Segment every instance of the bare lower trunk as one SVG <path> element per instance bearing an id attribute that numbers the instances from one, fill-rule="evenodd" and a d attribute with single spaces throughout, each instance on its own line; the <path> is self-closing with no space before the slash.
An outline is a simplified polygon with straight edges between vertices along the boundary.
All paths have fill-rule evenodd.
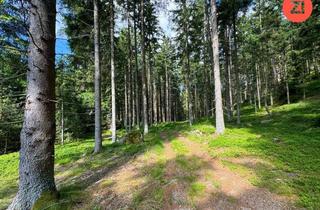
<path id="1" fill-rule="evenodd" d="M 153 116 L 154 120 L 153 118 L 154 123 L 158 123 L 158 108 L 157 110 L 158 105 L 157 101 L 158 101 L 157 89 L 156 84 L 156 75 L 154 75 L 153 80 Z"/>
<path id="2" fill-rule="evenodd" d="M 261 108 L 261 101 L 260 86 L 260 74 L 259 72 L 258 65 L 257 62 L 255 67 L 256 69 L 256 91 L 257 95 L 258 107 L 259 111 Z"/>
<path id="3" fill-rule="evenodd" d="M 95 59 L 95 82 L 94 80 L 95 86 L 95 144 L 94 153 L 98 153 L 101 151 L 102 147 L 101 120 L 102 118 L 101 115 L 101 73 L 100 52 L 100 33 L 99 12 L 99 4 L 98 0 L 94 0 L 94 37 Z"/>
<path id="4" fill-rule="evenodd" d="M 255 113 L 257 113 L 258 109 L 257 107 L 256 94 L 254 94 L 254 103 Z"/>
<path id="5" fill-rule="evenodd" d="M 19 170 L 19 190 L 15 198 L 8 209 L 24 210 L 35 209 L 43 209 L 47 203 L 57 198 L 57 193 L 54 178 L 54 144 L 56 131 L 55 116 L 55 33 L 56 1 L 41 0 L 31 0 L 30 5 L 30 37 L 27 82 L 28 80 L 26 102 L 23 127 L 21 133 L 21 144 Z"/>
<path id="6" fill-rule="evenodd" d="M 62 99 L 61 104 L 61 144 L 64 145 L 64 103 Z"/>
<path id="7" fill-rule="evenodd" d="M 266 111 L 269 116 L 271 115 L 271 113 L 269 109 L 268 102 L 268 76 L 266 71 L 266 67 L 264 67 L 264 69 L 263 73 L 265 82 L 264 95 L 264 104 Z"/>
<path id="8" fill-rule="evenodd" d="M 167 63 L 165 60 L 165 89 L 166 95 L 165 93 L 166 99 L 166 121 L 170 121 L 169 118 L 169 87 L 170 89 L 169 84 L 169 76 Z"/>
<path id="9" fill-rule="evenodd" d="M 284 64 L 285 78 L 286 93 L 287 99 L 287 104 L 290 104 L 290 94 L 289 83 L 288 79 L 289 80 L 288 76 L 287 67 L 286 63 Z"/>
<path id="10" fill-rule="evenodd" d="M 223 113 L 223 109 L 221 87 L 220 71 L 219 60 L 219 45 L 218 32 L 217 17 L 217 13 L 216 2 L 212 0 L 211 5 L 212 18 L 211 16 L 212 24 L 212 46 L 213 50 L 214 70 L 215 91 L 215 95 L 216 125 L 216 133 L 219 134 L 223 134 L 225 129 L 224 118 Z"/>

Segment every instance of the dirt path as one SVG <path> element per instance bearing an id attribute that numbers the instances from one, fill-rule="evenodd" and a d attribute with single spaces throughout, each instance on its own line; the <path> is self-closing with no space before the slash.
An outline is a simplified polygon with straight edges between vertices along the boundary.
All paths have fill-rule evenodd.
<path id="1" fill-rule="evenodd" d="M 161 157 L 152 150 L 144 154 L 140 154 L 87 188 L 88 196 L 88 200 L 76 208 L 79 209 L 88 209 L 97 206 L 110 210 L 123 209 L 154 209 L 177 210 L 199 209 L 210 210 L 216 209 L 221 210 L 237 209 L 242 210 L 256 209 L 263 210 L 278 210 L 294 209 L 284 198 L 271 193 L 267 190 L 258 188 L 249 183 L 246 179 L 236 174 L 223 166 L 220 161 L 210 157 L 204 145 L 197 143 L 177 134 L 176 138 L 186 149 L 185 154 L 179 154 L 174 149 L 170 138 L 167 133 L 159 134 L 164 141 Z M 162 158 L 160 162 L 163 166 L 162 181 L 150 178 L 150 175 L 155 168 L 159 166 L 159 158 Z M 158 204 L 154 198 L 155 192 L 160 189 Z"/>
<path id="2" fill-rule="evenodd" d="M 161 133 L 161 138 L 165 140 L 164 146 L 165 150 L 165 154 L 167 161 L 166 167 L 165 170 L 165 179 L 167 183 L 164 187 L 164 200 L 163 209 L 170 210 L 181 209 L 182 210 L 192 209 L 191 205 L 189 204 L 188 199 L 186 187 L 183 183 L 178 180 L 177 177 L 182 176 L 181 172 L 177 166 L 176 161 L 175 159 L 177 155 L 172 148 L 171 144 L 168 139 L 168 137 L 166 133 Z"/>

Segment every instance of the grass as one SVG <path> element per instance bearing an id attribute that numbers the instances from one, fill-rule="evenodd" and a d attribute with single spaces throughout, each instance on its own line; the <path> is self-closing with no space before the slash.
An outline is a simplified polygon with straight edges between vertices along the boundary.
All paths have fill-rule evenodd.
<path id="1" fill-rule="evenodd" d="M 272 116 L 268 117 L 264 110 L 258 113 L 254 113 L 254 109 L 248 106 L 244 108 L 244 114 L 242 117 L 243 124 L 237 125 L 233 122 L 228 124 L 227 129 L 225 134 L 216 138 L 210 133 L 204 131 L 214 129 L 212 122 L 204 121 L 200 122 L 193 127 L 199 130 L 203 130 L 202 135 L 192 132 L 188 132 L 189 138 L 197 141 L 209 143 L 209 152 L 213 157 L 222 159 L 224 164 L 232 170 L 249 179 L 254 185 L 267 188 L 276 193 L 291 196 L 297 196 L 297 205 L 303 207 L 310 209 L 320 209 L 320 120 L 320 100 L 316 97 L 293 104 L 273 107 L 272 112 Z M 272 165 L 261 162 L 254 167 L 243 164 L 233 163 L 227 160 L 231 158 L 240 158 L 242 157 L 253 157 L 258 158 L 272 164 Z"/>
<path id="2" fill-rule="evenodd" d="M 179 155 L 183 155 L 188 153 L 188 149 L 187 148 L 182 141 L 178 139 L 175 139 L 171 141 L 171 144 L 174 151 Z"/>
<path id="3" fill-rule="evenodd" d="M 90 183 L 75 182 L 73 179 L 88 171 L 96 171 L 103 167 L 111 167 L 119 163 L 119 159 L 129 158 L 138 153 L 146 152 L 151 149 L 154 149 L 155 153 L 161 153 L 162 144 L 157 133 L 151 132 L 145 139 L 145 143 L 134 145 L 127 145 L 111 144 L 111 142 L 107 140 L 103 142 L 103 151 L 96 155 L 92 154 L 94 143 L 93 139 L 86 139 L 62 145 L 56 145 L 55 148 L 56 152 L 55 159 L 55 174 L 56 178 L 62 177 L 66 181 L 60 184 L 59 189 L 61 200 L 60 204 L 55 205 L 55 208 L 60 208 L 67 209 L 75 203 L 79 202 L 85 197 L 84 190 Z M 15 195 L 18 189 L 18 165 L 19 153 L 12 153 L 10 154 L 0 156 L 0 209 L 6 209 Z"/>

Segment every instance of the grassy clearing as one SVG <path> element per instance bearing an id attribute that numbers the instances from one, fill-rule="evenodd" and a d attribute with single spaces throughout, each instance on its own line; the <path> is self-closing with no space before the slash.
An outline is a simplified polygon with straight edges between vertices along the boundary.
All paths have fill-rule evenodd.
<path id="1" fill-rule="evenodd" d="M 217 138 L 213 137 L 212 132 L 206 132 L 210 126 L 214 129 L 213 122 L 203 121 L 194 126 L 197 130 L 202 131 L 201 134 L 188 131 L 187 133 L 189 138 L 201 142 L 209 143 L 209 152 L 213 157 L 223 159 L 223 163 L 232 170 L 249 179 L 254 185 L 267 188 L 276 193 L 291 196 L 297 196 L 297 205 L 311 209 L 320 209 L 320 147 L 320 100 L 315 97 L 311 99 L 298 103 L 272 108 L 272 117 L 268 117 L 264 111 L 255 114 L 252 107 L 245 107 L 243 111 L 245 114 L 242 118 L 243 124 L 239 126 L 234 123 L 229 123 L 225 134 Z M 261 162 L 253 166 L 247 164 L 233 163 L 227 159 L 236 158 L 243 158 L 246 157 L 253 157 L 265 160 L 273 165 Z"/>

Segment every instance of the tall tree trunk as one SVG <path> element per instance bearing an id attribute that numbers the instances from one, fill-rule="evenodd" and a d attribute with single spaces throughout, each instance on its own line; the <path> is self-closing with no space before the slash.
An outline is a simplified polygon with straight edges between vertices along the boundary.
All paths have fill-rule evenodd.
<path id="1" fill-rule="evenodd" d="M 127 116 L 128 122 L 128 128 L 130 132 L 132 125 L 132 110 L 133 112 L 132 105 L 132 98 L 133 94 L 132 87 L 132 75 L 131 77 L 132 71 L 132 61 L 131 63 L 132 56 L 131 37 L 131 28 L 130 13 L 129 0 L 127 0 L 127 22 L 128 32 L 127 36 L 128 42 L 128 52 L 127 65 L 127 69 L 126 76 L 128 80 L 127 91 L 127 97 L 128 105 L 127 103 L 128 114 L 128 118 Z"/>
<path id="2" fill-rule="evenodd" d="M 146 49 L 148 49 L 148 52 L 146 68 L 147 72 L 146 70 L 147 77 L 146 81 L 147 91 L 147 102 L 148 106 L 147 107 L 148 117 L 148 121 L 152 126 L 152 95 L 153 91 L 152 93 L 151 72 L 151 48 L 150 46 Z"/>
<path id="3" fill-rule="evenodd" d="M 236 24 L 236 13 L 234 10 L 233 15 L 233 27 L 234 45 L 234 70 L 236 75 L 236 79 L 237 101 L 237 124 L 240 124 L 241 122 L 240 115 L 241 117 L 241 89 L 240 78 L 240 74 L 238 66 L 238 62 L 237 47 L 237 41 Z"/>
<path id="4" fill-rule="evenodd" d="M 144 134 L 146 134 L 149 132 L 148 123 L 148 113 L 147 90 L 146 71 L 146 62 L 145 47 L 145 43 L 144 18 L 144 0 L 141 0 L 140 4 L 141 6 L 140 11 L 141 31 L 141 43 L 142 63 L 142 87 L 143 107 L 143 118 Z"/>
<path id="5" fill-rule="evenodd" d="M 166 120 L 167 122 L 170 121 L 169 118 L 169 87 L 170 89 L 169 84 L 169 75 L 168 71 L 167 60 L 165 60 L 165 91 L 166 95 L 165 93 L 166 99 Z M 166 57 L 165 59 L 167 59 Z"/>
<path id="6" fill-rule="evenodd" d="M 136 19 L 137 13 L 136 15 L 136 10 L 135 5 L 137 4 L 134 4 L 134 40 L 135 58 L 135 94 L 136 114 L 136 124 L 139 128 L 140 126 L 140 108 L 139 91 L 139 83 L 138 78 L 139 72 L 138 59 L 138 55 L 137 38 L 137 26 Z"/>
<path id="7" fill-rule="evenodd" d="M 169 114 L 168 112 L 169 117 L 167 118 L 169 118 L 169 122 L 173 121 L 172 120 L 172 101 L 171 94 L 172 96 L 171 87 L 171 78 L 169 74 L 168 85 L 168 108 Z"/>
<path id="8" fill-rule="evenodd" d="M 158 123 L 158 102 L 157 104 L 158 100 L 158 96 L 157 92 L 158 93 L 156 85 L 156 76 L 157 75 L 153 74 L 153 82 L 152 80 L 153 86 L 153 116 L 154 120 L 153 118 L 154 123 Z"/>
<path id="9" fill-rule="evenodd" d="M 20 209 L 27 210 L 35 208 L 42 210 L 49 201 L 57 199 L 57 192 L 54 179 L 54 145 L 56 134 L 55 109 L 55 32 L 56 4 L 56 0 L 31 0 L 29 16 L 30 18 L 30 41 L 28 55 L 27 88 L 27 92 L 23 127 L 21 133 L 21 143 L 19 169 L 19 189 L 17 195 L 8 209 Z"/>
<path id="10" fill-rule="evenodd" d="M 112 137 L 112 141 L 113 143 L 116 142 L 116 102 L 115 83 L 115 73 L 114 54 L 114 7 L 113 0 L 111 0 L 110 3 L 111 8 L 110 19 L 111 17 L 110 26 L 110 34 L 111 54 L 111 82 L 112 108 L 112 120 L 111 125 Z M 127 118 L 127 113 L 126 114 L 127 108 L 127 106 L 126 105 L 125 116 L 123 117 Z"/>
<path id="11" fill-rule="evenodd" d="M 258 103 L 258 108 L 260 111 L 261 107 L 261 101 L 260 86 L 260 75 L 259 70 L 257 62 L 255 65 L 256 73 L 256 91 L 257 95 L 256 95 Z"/>
<path id="12" fill-rule="evenodd" d="M 229 38 L 231 34 L 230 31 L 229 26 L 227 26 L 227 28 L 225 32 L 225 41 L 226 43 L 224 44 L 225 48 L 225 63 L 226 79 L 227 83 L 226 87 L 226 97 L 227 101 L 226 102 L 228 113 L 228 118 L 229 122 L 232 118 L 233 116 L 233 107 L 232 88 L 231 67 L 232 63 L 230 53 L 230 42 Z"/>
<path id="13" fill-rule="evenodd" d="M 212 68 L 213 62 L 213 56 L 211 38 L 210 18 L 209 9 L 209 5 L 210 7 L 208 0 L 204 0 L 205 8 L 205 23 L 206 27 L 205 34 L 205 39 L 207 42 L 206 51 L 208 54 L 209 59 L 207 63 L 208 66 L 205 66 L 209 68 L 209 69 L 206 68 L 205 74 L 207 75 L 209 74 L 210 76 L 206 77 L 206 89 L 205 87 L 206 94 L 206 117 L 210 117 L 210 101 L 212 100 L 211 83 L 210 77 L 211 78 L 211 74 L 210 72 Z"/>
<path id="14" fill-rule="evenodd" d="M 183 28 L 185 36 L 185 44 L 184 48 L 185 53 L 184 57 L 185 63 L 184 61 L 185 68 L 187 72 L 186 81 L 186 87 L 188 102 L 188 106 L 189 122 L 190 127 L 193 123 L 193 115 L 192 94 L 190 82 L 190 72 L 191 74 L 190 67 L 190 60 L 188 38 L 189 40 L 188 31 L 188 19 L 185 19 L 183 24 Z M 183 3 L 183 8 L 185 14 L 187 11 L 187 5 L 186 0 L 184 0 Z"/>
<path id="15" fill-rule="evenodd" d="M 219 54 L 219 45 L 218 32 L 217 17 L 217 13 L 216 2 L 212 0 L 211 5 L 211 12 L 212 18 L 211 16 L 212 26 L 212 46 L 213 50 L 214 70 L 215 91 L 215 100 L 216 120 L 216 133 L 219 134 L 223 134 L 225 129 L 224 117 L 223 112 L 222 97 L 221 88 L 222 90 L 221 83 L 220 75 Z"/>
<path id="16" fill-rule="evenodd" d="M 101 73 L 100 52 L 100 32 L 99 11 L 99 0 L 94 0 L 94 38 L 95 60 L 95 81 L 94 79 L 95 87 L 95 144 L 94 153 L 98 153 L 101 151 L 102 147 L 102 141 L 101 122 L 101 118 L 102 120 L 101 113 Z"/>
<path id="17" fill-rule="evenodd" d="M 229 58 L 228 63 L 229 61 L 228 70 L 228 83 L 229 93 L 228 95 L 230 99 L 230 113 L 232 118 L 234 114 L 234 107 L 233 92 L 232 73 L 233 64 L 232 45 L 232 35 L 231 28 L 229 25 L 228 30 L 228 34 L 229 40 L 228 38 L 229 46 Z"/>

